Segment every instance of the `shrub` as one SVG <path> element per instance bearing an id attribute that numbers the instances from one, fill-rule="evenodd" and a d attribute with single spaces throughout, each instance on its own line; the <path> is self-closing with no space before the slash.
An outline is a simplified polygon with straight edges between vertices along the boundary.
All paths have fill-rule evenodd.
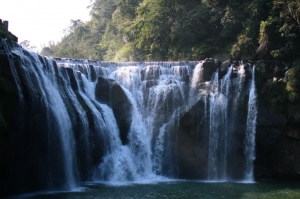
<path id="1" fill-rule="evenodd" d="M 286 73 L 288 79 L 286 87 L 286 91 L 287 90 L 289 95 L 289 99 L 291 102 L 300 101 L 300 60 L 298 60 L 293 63 L 293 67 L 288 71 Z"/>

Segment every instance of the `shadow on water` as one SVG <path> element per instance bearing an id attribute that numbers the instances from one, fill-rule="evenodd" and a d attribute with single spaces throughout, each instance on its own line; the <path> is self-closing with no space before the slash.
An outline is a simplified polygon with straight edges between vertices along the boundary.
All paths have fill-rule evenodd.
<path id="1" fill-rule="evenodd" d="M 71 192 L 52 192 L 10 197 L 11 198 L 22 198 L 61 199 L 76 199 L 91 198 L 95 199 L 110 198 L 123 198 L 127 199 L 138 198 L 136 199 L 145 198 L 161 198 L 188 199 L 192 198 L 211 199 L 236 199 L 234 198 L 249 199 L 259 198 L 268 199 L 282 199 L 296 199 L 300 198 L 300 182 L 292 181 L 272 181 L 265 180 L 254 183 L 221 182 L 219 183 L 214 182 L 192 181 L 178 181 L 160 182 L 148 184 L 137 184 L 133 183 L 124 185 L 110 185 L 102 183 L 90 183 L 82 184 L 82 188 Z"/>

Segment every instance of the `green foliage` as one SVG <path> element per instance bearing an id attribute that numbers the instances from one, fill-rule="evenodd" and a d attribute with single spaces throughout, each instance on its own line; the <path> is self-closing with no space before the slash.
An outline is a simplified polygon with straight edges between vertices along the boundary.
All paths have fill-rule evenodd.
<path id="1" fill-rule="evenodd" d="M 241 59 L 242 56 L 250 56 L 252 57 L 254 55 L 253 48 L 254 45 L 252 39 L 243 34 L 242 34 L 237 37 L 237 42 L 232 45 L 231 51 L 230 53 L 233 58 L 239 60 L 237 59 Z"/>
<path id="2" fill-rule="evenodd" d="M 128 44 L 123 45 L 121 49 L 119 49 L 114 58 L 114 61 L 125 62 L 132 61 L 130 60 L 135 60 L 135 57 L 137 57 L 135 54 L 135 48 L 132 43 L 126 43 Z"/>
<path id="3" fill-rule="evenodd" d="M 288 113 L 289 109 L 288 107 L 289 105 L 289 98 L 288 93 L 286 89 L 286 83 L 282 82 L 270 82 L 265 85 L 265 100 L 270 107 L 275 110 L 282 113 Z"/>
<path id="4" fill-rule="evenodd" d="M 261 21 L 260 26 L 259 38 L 258 41 L 260 45 L 257 50 L 258 53 L 262 54 L 269 53 L 267 52 L 268 50 L 268 43 L 269 43 L 267 27 L 271 25 L 272 22 L 269 20 L 265 20 L 267 21 Z"/>
<path id="5" fill-rule="evenodd" d="M 8 39 L 8 41 L 17 41 L 17 37 L 15 36 L 5 29 L 4 24 L 3 25 L 1 18 L 0 21 L 0 37 Z"/>
<path id="6" fill-rule="evenodd" d="M 14 39 L 11 34 L 10 34 L 4 29 L 0 26 L 0 37 L 5 38 L 6 38 L 11 41 L 15 40 Z"/>
<path id="7" fill-rule="evenodd" d="M 264 85 L 262 90 L 264 94 L 260 97 L 273 109 L 287 115 L 292 114 L 300 110 L 300 60 L 298 60 L 293 63 L 293 67 L 286 72 L 286 81 L 279 81 L 271 82 L 271 80 L 265 84 L 262 82 L 266 81 L 268 72 L 266 71 L 267 67 L 265 63 L 258 63 L 256 66 L 256 79 L 257 87 L 261 89 L 262 85 Z"/>
<path id="8" fill-rule="evenodd" d="M 300 0 L 248 0 L 244 1 L 212 0 L 191 1 L 179 0 L 94 0 L 91 6 L 91 20 L 85 23 L 78 20 L 72 20 L 70 25 L 66 30 L 66 36 L 57 44 L 52 44 L 45 46 L 41 53 L 49 56 L 81 58 L 111 61 L 117 61 L 126 60 L 130 61 L 155 60 L 197 60 L 220 53 L 227 53 L 236 59 L 244 58 L 275 59 L 285 60 L 294 59 L 299 56 L 300 48 L 299 14 Z"/>
<path id="9" fill-rule="evenodd" d="M 279 16 L 283 21 L 283 23 L 279 30 L 281 31 L 284 36 L 291 37 L 297 36 L 294 34 L 299 31 L 300 25 L 300 0 L 274 0 L 274 8 L 279 10 L 280 12 Z"/>
<path id="10" fill-rule="evenodd" d="M 293 67 L 288 71 L 286 72 L 288 81 L 287 82 L 286 89 L 288 92 L 289 96 L 289 100 L 292 102 L 300 102 L 300 60 L 298 60 L 293 63 Z"/>
<path id="11" fill-rule="evenodd" d="M 266 64 L 262 62 L 258 62 L 260 63 L 256 63 L 255 68 L 255 78 L 256 88 L 259 90 L 261 90 L 265 82 L 268 78 L 268 74 L 266 70 Z"/>

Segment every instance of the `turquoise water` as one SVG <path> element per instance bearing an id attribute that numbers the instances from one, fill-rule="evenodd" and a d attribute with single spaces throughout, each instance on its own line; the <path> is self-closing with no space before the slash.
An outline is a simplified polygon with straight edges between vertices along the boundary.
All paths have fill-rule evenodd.
<path id="1" fill-rule="evenodd" d="M 36 195 L 19 196 L 15 198 L 21 198 L 62 199 L 83 199 L 87 198 L 100 199 L 104 198 L 111 199 L 117 198 L 128 199 L 134 199 L 147 198 L 151 199 L 155 198 L 164 199 L 164 198 L 185 199 L 197 198 L 204 199 L 233 199 L 237 198 L 246 199 L 254 199 L 258 198 L 267 199 L 275 199 L 279 198 L 286 199 L 300 199 L 300 181 L 259 181 L 255 183 L 241 183 L 227 182 L 219 183 L 207 182 L 185 181 L 174 181 L 172 182 L 163 182 L 147 184 L 129 184 L 120 186 L 97 183 L 83 184 L 81 189 L 71 192 L 63 192 L 41 193 Z"/>

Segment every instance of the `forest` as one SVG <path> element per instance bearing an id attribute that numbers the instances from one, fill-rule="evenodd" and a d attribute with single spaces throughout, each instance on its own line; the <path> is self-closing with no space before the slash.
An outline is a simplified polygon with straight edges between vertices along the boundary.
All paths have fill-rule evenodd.
<path id="1" fill-rule="evenodd" d="M 294 60 L 299 56 L 300 49 L 300 0 L 169 0 L 94 0 L 89 7 L 91 18 L 85 23 L 80 20 L 71 20 L 70 26 L 65 29 L 65 35 L 59 43 L 50 42 L 42 48 L 41 54 L 53 57 L 64 57 L 89 59 L 103 61 L 136 61 L 159 60 L 165 61 L 176 60 L 197 60 L 222 54 L 226 54 L 234 59 L 274 59 L 283 61 Z"/>

